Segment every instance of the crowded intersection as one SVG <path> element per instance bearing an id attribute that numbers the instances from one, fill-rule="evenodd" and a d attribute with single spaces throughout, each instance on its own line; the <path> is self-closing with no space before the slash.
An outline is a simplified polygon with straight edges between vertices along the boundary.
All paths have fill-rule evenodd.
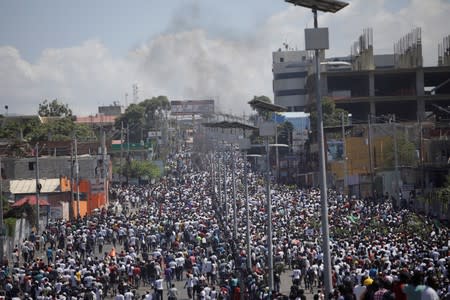
<path id="1" fill-rule="evenodd" d="M 110 190 L 110 204 L 94 214 L 73 220 L 53 220 L 41 234 L 32 234 L 15 246 L 12 257 L 4 258 L 1 276 L 3 294 L 8 299 L 228 299 L 443 299 L 449 299 L 450 292 L 449 271 L 449 234 L 447 225 L 405 209 L 394 209 L 389 198 L 367 200 L 329 190 L 328 195 L 332 284 L 333 292 L 325 296 L 323 277 L 324 266 L 323 259 L 320 208 L 320 191 L 315 187 L 303 188 L 273 184 L 270 189 L 272 216 L 273 266 L 273 287 L 269 286 L 267 212 L 264 177 L 256 172 L 242 172 L 246 162 L 237 158 L 235 179 L 236 215 L 231 204 L 223 202 L 227 195 L 230 203 L 234 189 L 229 171 L 222 182 L 213 161 L 214 155 L 202 157 L 201 162 L 193 164 L 191 153 L 184 152 L 171 155 L 166 176 L 154 184 L 112 186 Z M 248 212 L 244 193 L 244 173 L 248 183 Z M 250 245 L 246 244 L 247 225 L 249 230 Z M 236 237 L 233 231 L 233 221 L 237 227 Z"/>

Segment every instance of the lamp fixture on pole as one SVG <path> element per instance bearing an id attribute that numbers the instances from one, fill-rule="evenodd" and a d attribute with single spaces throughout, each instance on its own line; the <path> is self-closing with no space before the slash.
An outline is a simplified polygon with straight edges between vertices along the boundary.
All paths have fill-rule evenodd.
<path id="1" fill-rule="evenodd" d="M 330 247 L 329 234 L 328 215 L 327 192 L 325 151 L 323 127 L 323 118 L 321 101 L 320 78 L 320 73 L 319 50 L 329 49 L 328 40 L 328 28 L 318 28 L 317 15 L 317 11 L 328 12 L 335 13 L 348 5 L 346 2 L 334 0 L 284 0 L 287 2 L 296 5 L 312 9 L 314 17 L 314 29 L 305 29 L 305 46 L 306 50 L 315 50 L 315 86 L 317 117 L 317 134 L 319 149 L 319 163 L 321 206 L 322 237 L 323 241 L 322 248 L 323 252 L 325 296 L 328 297 L 332 290 L 331 266 Z"/>

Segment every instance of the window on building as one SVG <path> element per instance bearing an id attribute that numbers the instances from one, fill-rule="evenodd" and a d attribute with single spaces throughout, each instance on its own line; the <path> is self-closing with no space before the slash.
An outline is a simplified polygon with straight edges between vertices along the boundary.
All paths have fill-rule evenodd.
<path id="1" fill-rule="evenodd" d="M 35 170 L 34 169 L 34 162 L 29 162 L 28 165 L 28 169 L 31 171 Z"/>
<path id="2" fill-rule="evenodd" d="M 297 72 L 281 73 L 275 74 L 274 77 L 275 80 L 285 79 L 296 78 L 303 78 L 307 76 L 308 74 L 307 70 L 302 72 Z"/>
<path id="3" fill-rule="evenodd" d="M 284 57 L 280 57 L 280 62 L 284 62 Z"/>
<path id="4" fill-rule="evenodd" d="M 307 94 L 307 90 L 305 89 L 291 89 L 289 90 L 284 90 L 276 91 L 275 94 L 277 96 L 283 96 L 300 95 L 305 95 Z"/>

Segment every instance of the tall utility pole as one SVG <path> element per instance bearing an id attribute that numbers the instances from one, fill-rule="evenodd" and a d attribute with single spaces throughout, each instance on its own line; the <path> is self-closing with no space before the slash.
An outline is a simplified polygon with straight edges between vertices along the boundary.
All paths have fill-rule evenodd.
<path id="1" fill-rule="evenodd" d="M 284 0 L 287 2 L 312 9 L 314 20 L 314 29 L 309 29 L 305 30 L 305 45 L 306 50 L 315 50 L 315 67 L 316 71 L 315 78 L 316 101 L 317 113 L 317 122 L 319 154 L 320 193 L 321 201 L 321 212 L 323 248 L 324 285 L 326 298 L 331 293 L 332 289 L 331 264 L 328 216 L 328 207 L 326 173 L 326 168 L 323 126 L 323 118 L 321 101 L 320 76 L 319 49 L 323 50 L 328 49 L 328 29 L 318 29 L 317 11 L 336 13 L 338 11 L 348 5 L 348 3 L 334 0 L 317 0 L 313 1 L 307 0 Z M 306 38 L 307 31 L 309 38 Z"/>
<path id="2" fill-rule="evenodd" d="M 371 180 L 371 193 L 373 197 L 374 181 L 374 170 L 373 153 L 372 128 L 372 123 L 371 125 L 372 119 L 371 121 L 372 116 L 373 115 L 369 114 L 368 119 L 368 138 L 369 158 L 369 165 Z"/>
<path id="3" fill-rule="evenodd" d="M 39 234 L 39 227 L 40 223 L 39 220 L 40 216 L 39 197 L 40 195 L 41 185 L 39 181 L 39 148 L 38 143 L 36 143 L 35 150 L 36 154 L 35 158 L 36 172 L 36 234 Z"/>
<path id="4" fill-rule="evenodd" d="M 268 281 L 269 291 L 270 295 L 273 291 L 274 287 L 273 260 L 273 251 L 272 228 L 272 201 L 270 193 L 270 159 L 269 155 L 270 151 L 269 144 L 269 136 L 266 136 L 265 146 L 266 148 L 266 197 L 267 201 L 266 205 L 267 215 L 267 232 L 268 254 Z"/>
<path id="5" fill-rule="evenodd" d="M 422 193 L 423 193 L 425 186 L 425 177 L 424 166 L 423 147 L 423 127 L 422 120 L 420 117 L 419 122 L 419 151 L 420 164 L 421 172 L 421 180 L 420 185 L 421 183 L 421 189 Z"/>
<path id="6" fill-rule="evenodd" d="M 76 183 L 77 202 L 77 218 L 81 217 L 80 216 L 80 202 L 79 183 L 79 165 L 77 149 L 77 140 L 76 136 L 74 141 L 75 159 L 75 165 Z"/>
<path id="7" fill-rule="evenodd" d="M 227 226 L 229 225 L 228 220 L 228 212 L 227 193 L 227 168 L 226 153 L 224 149 L 223 162 L 224 170 L 224 174 L 223 185 L 224 183 L 223 190 L 223 207 L 224 219 Z"/>
<path id="8" fill-rule="evenodd" d="M 266 119 L 266 122 L 260 124 L 260 136 L 266 137 L 265 141 L 266 157 L 266 195 L 267 227 L 267 236 L 268 258 L 268 280 L 269 294 L 271 295 L 273 291 L 274 286 L 273 261 L 272 218 L 272 202 L 270 192 L 270 157 L 269 138 L 276 135 L 276 124 L 273 124 Z M 269 112 L 286 111 L 287 109 L 282 106 L 271 104 L 255 99 L 248 103 L 254 108 L 262 109 Z M 277 143 L 275 146 L 278 147 Z"/>
<path id="9" fill-rule="evenodd" d="M 119 176 L 119 181 L 121 187 L 122 185 L 122 171 L 123 173 L 122 167 L 123 149 L 123 141 L 124 143 L 123 134 L 124 129 L 123 125 L 123 121 L 121 121 L 121 125 L 120 140 L 120 160 L 119 164 L 120 166 L 119 171 L 120 169 Z"/>
<path id="10" fill-rule="evenodd" d="M 248 188 L 248 180 L 247 175 L 248 177 L 247 160 L 247 150 L 245 150 L 244 153 L 244 174 L 243 178 L 244 182 L 245 204 L 246 208 L 246 234 L 247 256 L 247 266 L 248 270 L 252 270 L 252 258 L 251 254 L 250 235 L 250 222 L 249 209 Z"/>
<path id="11" fill-rule="evenodd" d="M 236 182 L 235 175 L 235 157 L 234 148 L 232 145 L 230 155 L 231 155 L 232 165 L 232 194 L 233 200 L 232 204 L 233 216 L 233 241 L 237 243 L 237 214 L 236 195 L 236 185 L 235 180 Z"/>
<path id="12" fill-rule="evenodd" d="M 2 161 L 0 156 L 0 259 L 3 263 L 4 249 L 4 235 L 3 212 L 3 191 L 2 187 L 3 183 L 2 164 Z"/>
<path id="13" fill-rule="evenodd" d="M 277 183 L 278 183 L 280 176 L 279 167 L 280 169 L 279 162 L 279 151 L 278 146 L 275 147 L 276 163 L 276 177 Z M 278 125 L 276 119 L 276 113 L 275 115 L 275 144 L 278 144 Z"/>
<path id="14" fill-rule="evenodd" d="M 346 144 L 345 131 L 345 127 L 344 120 L 345 122 L 344 116 L 344 112 L 342 112 L 341 115 L 342 134 L 343 148 L 343 169 L 344 173 L 343 180 L 343 192 L 345 195 L 348 191 L 348 168 L 347 161 Z"/>
<path id="15" fill-rule="evenodd" d="M 126 127 L 127 133 L 127 165 L 126 180 L 127 180 L 126 184 L 128 184 L 129 177 L 130 161 L 130 141 L 129 137 L 130 135 L 129 128 L 129 124 L 127 121 L 127 129 Z"/>
<path id="16" fill-rule="evenodd" d="M 103 128 L 102 144 L 103 164 L 103 177 L 104 183 L 103 181 L 105 196 L 105 200 L 107 204 L 109 202 L 108 195 L 109 197 L 108 186 L 108 174 L 109 164 L 107 164 L 107 158 L 106 139 L 106 133 L 104 129 Z"/>
<path id="17" fill-rule="evenodd" d="M 217 177 L 218 195 L 218 202 L 219 210 L 220 212 L 220 207 L 222 207 L 222 198 L 221 173 L 221 168 L 222 170 L 220 163 L 220 155 L 221 153 L 219 148 L 218 147 L 217 158 Z"/>
<path id="18" fill-rule="evenodd" d="M 71 146 L 70 167 L 71 165 L 70 180 L 70 186 L 71 198 L 69 210 L 70 219 L 72 220 L 74 216 L 74 211 L 73 207 L 74 199 L 74 141 L 72 141 Z"/>
<path id="19" fill-rule="evenodd" d="M 395 114 L 392 117 L 392 122 L 394 138 L 394 148 L 395 178 L 395 187 L 396 199 L 398 196 L 397 205 L 401 205 L 400 193 L 399 182 L 399 176 L 398 157 L 398 151 L 397 134 L 397 130 Z"/>
<path id="20" fill-rule="evenodd" d="M 324 266 L 324 284 L 326 295 L 330 294 L 332 287 L 331 261 L 330 250 L 329 231 L 328 212 L 328 197 L 326 173 L 325 145 L 324 136 L 323 123 L 322 100 L 320 82 L 320 74 L 319 49 L 315 49 L 315 67 L 316 71 L 315 78 L 316 100 L 317 120 L 317 134 L 319 149 L 319 163 L 320 193 L 322 232 L 322 243 Z M 318 29 L 317 13 L 317 9 L 313 7 L 312 11 L 314 16 L 314 28 Z"/>

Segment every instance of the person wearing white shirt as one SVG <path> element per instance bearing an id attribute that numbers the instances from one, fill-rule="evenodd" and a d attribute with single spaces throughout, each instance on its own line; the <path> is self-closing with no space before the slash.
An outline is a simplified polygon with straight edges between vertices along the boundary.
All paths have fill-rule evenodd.
<path id="1" fill-rule="evenodd" d="M 124 295 L 123 295 L 119 293 L 115 296 L 114 300 L 125 300 L 125 299 Z"/>
<path id="2" fill-rule="evenodd" d="M 153 298 L 152 294 L 149 292 L 147 292 L 144 297 L 143 299 L 146 300 L 152 300 Z"/>
<path id="3" fill-rule="evenodd" d="M 124 299 L 127 300 L 133 300 L 134 295 L 129 289 L 128 291 L 124 293 Z"/>
<path id="4" fill-rule="evenodd" d="M 154 282 L 154 287 L 156 294 L 157 299 L 162 300 L 163 298 L 163 279 L 159 277 Z"/>
<path id="5" fill-rule="evenodd" d="M 292 283 L 295 285 L 300 285 L 300 281 L 301 271 L 298 267 L 295 267 L 292 272 Z"/>

